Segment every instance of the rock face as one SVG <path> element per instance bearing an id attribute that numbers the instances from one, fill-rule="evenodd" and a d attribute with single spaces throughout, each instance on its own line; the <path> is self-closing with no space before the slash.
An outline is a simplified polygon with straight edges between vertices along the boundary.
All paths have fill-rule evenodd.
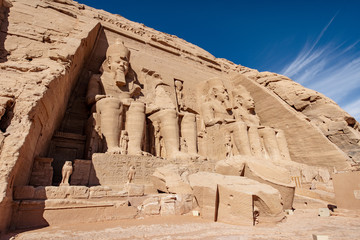
<path id="1" fill-rule="evenodd" d="M 325 169 L 345 170 L 359 162 L 360 140 L 359 123 L 336 105 L 333 101 L 318 93 L 305 88 L 285 77 L 274 73 L 256 71 L 213 56 L 204 50 L 172 35 L 165 34 L 115 15 L 88 7 L 70 0 L 16 0 L 0 0 L 0 130 L 0 235 L 10 226 L 14 204 L 13 189 L 30 185 L 59 185 L 62 179 L 62 168 L 65 162 L 78 160 L 91 162 L 87 164 L 75 161 L 73 180 L 70 176 L 70 183 L 93 185 L 113 185 L 120 188 L 127 180 L 144 185 L 144 192 L 152 191 L 149 178 L 157 168 L 171 163 L 191 167 L 193 172 L 202 170 L 214 171 L 214 166 L 217 161 L 240 155 L 260 158 L 292 171 L 299 164 Z M 245 193 L 247 199 L 264 198 L 257 191 Z M 278 215 L 277 205 L 270 211 L 261 210 L 267 216 Z M 167 179 L 167 172 L 157 172 L 158 179 Z M 168 199 L 162 203 L 172 209 L 173 201 Z M 228 185 L 220 187 L 225 197 L 228 193 Z M 39 166 L 38 159 L 48 159 Z M 103 167 L 106 158 L 111 162 Z M 236 194 L 245 194 L 236 188 Z M 110 177 L 105 171 L 113 173 Z"/>

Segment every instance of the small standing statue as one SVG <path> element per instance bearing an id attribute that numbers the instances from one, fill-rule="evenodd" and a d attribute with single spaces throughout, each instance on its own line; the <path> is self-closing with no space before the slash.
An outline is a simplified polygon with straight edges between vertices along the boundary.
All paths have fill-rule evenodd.
<path id="1" fill-rule="evenodd" d="M 180 140 L 181 142 L 180 143 L 181 151 L 187 153 L 188 151 L 188 146 L 185 138 L 181 137 Z"/>
<path id="2" fill-rule="evenodd" d="M 259 210 L 257 206 L 254 206 L 253 211 L 253 225 L 255 225 L 259 224 L 259 217 L 260 215 Z"/>
<path id="3" fill-rule="evenodd" d="M 182 93 L 183 87 L 183 82 L 179 80 L 175 80 L 174 84 L 175 84 L 176 97 L 177 99 L 179 111 L 182 110 L 186 110 L 183 100 L 183 91 Z"/>
<path id="4" fill-rule="evenodd" d="M 225 139 L 226 143 L 225 141 L 226 154 L 226 158 L 229 158 L 233 156 L 232 152 L 232 148 L 233 146 L 231 142 L 231 137 L 230 135 L 226 135 Z"/>
<path id="5" fill-rule="evenodd" d="M 120 154 L 126 155 L 127 154 L 128 144 L 129 139 L 128 134 L 126 130 L 122 130 L 121 134 L 120 143 Z"/>
<path id="6" fill-rule="evenodd" d="M 127 182 L 128 184 L 132 182 L 134 180 L 136 172 L 135 167 L 136 166 L 131 165 L 128 171 L 127 178 L 128 176 L 128 180 Z"/>
<path id="7" fill-rule="evenodd" d="M 154 122 L 153 124 L 154 128 L 154 143 L 155 151 L 154 155 L 158 157 L 162 156 L 161 155 L 161 146 L 160 141 L 161 137 L 160 130 L 160 124 L 158 122 Z"/>
<path id="8" fill-rule="evenodd" d="M 64 165 L 63 164 L 62 173 L 62 179 L 60 185 L 61 186 L 69 186 L 69 179 L 73 171 L 72 162 L 70 161 L 66 161 Z"/>

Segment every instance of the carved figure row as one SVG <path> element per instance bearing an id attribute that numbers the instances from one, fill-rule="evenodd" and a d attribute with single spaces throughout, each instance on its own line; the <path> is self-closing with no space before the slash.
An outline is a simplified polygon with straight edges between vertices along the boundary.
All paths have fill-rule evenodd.
<path id="1" fill-rule="evenodd" d="M 222 158 L 238 154 L 243 155 L 253 155 L 265 158 L 282 159 L 290 159 L 285 139 L 281 131 L 268 127 L 261 126 L 259 118 L 256 114 L 254 101 L 249 93 L 245 88 L 238 86 L 229 94 L 222 79 L 216 78 L 200 83 L 197 92 L 199 100 L 199 114 L 189 112 L 184 100 L 183 81 L 174 79 L 174 89 L 176 104 L 173 103 L 166 89 L 170 86 L 165 84 L 158 73 L 145 69 L 141 70 L 144 75 L 146 93 L 144 97 L 140 85 L 130 65 L 130 52 L 121 41 L 117 40 L 115 44 L 110 45 L 106 53 L 106 57 L 99 74 L 94 74 L 89 81 L 87 100 L 92 109 L 95 124 L 94 128 L 100 137 L 105 139 L 108 153 L 139 155 L 152 155 L 173 159 L 191 159 L 200 158 L 199 153 L 206 156 L 213 156 L 213 152 L 217 152 L 215 156 Z M 220 132 L 224 136 L 212 141 Z M 222 151 L 218 152 L 217 145 L 221 145 Z"/>

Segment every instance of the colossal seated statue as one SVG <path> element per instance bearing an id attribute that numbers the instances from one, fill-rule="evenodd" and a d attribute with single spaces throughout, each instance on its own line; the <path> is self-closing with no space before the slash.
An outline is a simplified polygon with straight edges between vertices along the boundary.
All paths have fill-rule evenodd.
<path id="1" fill-rule="evenodd" d="M 260 121 L 258 116 L 256 115 L 255 108 L 255 103 L 253 99 L 250 94 L 243 86 L 239 85 L 232 91 L 233 101 L 233 111 L 235 119 L 246 123 L 249 125 L 256 125 L 256 126 L 260 125 Z"/>
<path id="2" fill-rule="evenodd" d="M 203 146 L 207 146 L 207 155 L 211 155 L 219 159 L 225 158 L 229 155 L 230 151 L 229 145 L 234 143 L 231 153 L 235 155 L 252 155 L 263 159 L 278 160 L 290 160 L 289 154 L 284 136 L 281 131 L 265 126 L 260 126 L 260 121 L 255 112 L 255 104 L 249 92 L 243 86 L 238 86 L 229 94 L 222 79 L 218 78 L 214 78 L 199 84 L 199 88 L 201 105 L 201 115 L 205 128 L 203 132 L 202 137 L 207 142 Z"/>
<path id="3" fill-rule="evenodd" d="M 130 56 L 130 51 L 126 48 L 122 42 L 117 39 L 115 44 L 110 45 L 106 53 L 106 58 L 100 70 L 101 74 L 94 74 L 91 78 L 88 85 L 87 102 L 96 113 L 94 117 L 96 122 L 95 128 L 99 133 L 99 135 L 104 136 L 107 146 L 107 152 L 114 153 L 119 153 L 123 152 L 120 146 L 120 138 L 121 130 L 126 129 L 128 134 L 128 143 L 127 154 L 140 155 L 142 154 L 141 146 L 142 144 L 145 122 L 145 107 L 144 103 L 138 100 L 141 90 L 140 86 L 133 74 L 128 74 L 131 70 L 129 62 Z M 125 128 L 124 123 L 125 113 L 126 115 Z"/>
<path id="4" fill-rule="evenodd" d="M 213 132 L 214 134 L 218 134 L 220 129 L 223 136 L 219 139 L 215 140 L 223 143 L 218 145 L 221 146 L 225 141 L 225 135 L 232 135 L 232 139 L 233 139 L 237 150 L 237 154 L 246 155 L 251 155 L 250 147 L 249 142 L 247 135 L 247 126 L 244 122 L 236 120 L 233 114 L 232 110 L 232 106 L 230 101 L 230 97 L 224 85 L 223 81 L 219 78 L 214 78 L 205 82 L 200 85 L 201 89 L 200 90 L 203 94 L 203 102 L 201 108 L 202 119 L 203 119 L 207 134 L 208 133 Z"/>

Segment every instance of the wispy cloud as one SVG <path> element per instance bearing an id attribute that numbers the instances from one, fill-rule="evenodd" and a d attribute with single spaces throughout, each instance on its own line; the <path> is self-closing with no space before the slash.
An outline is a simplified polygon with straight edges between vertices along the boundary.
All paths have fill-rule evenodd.
<path id="1" fill-rule="evenodd" d="M 313 43 L 307 43 L 292 62 L 282 69 L 281 73 L 287 76 L 309 88 L 313 89 L 322 93 L 334 100 L 347 111 L 356 118 L 360 120 L 360 90 L 360 51 L 358 47 L 360 40 L 350 43 L 346 42 L 340 43 L 333 41 L 321 41 L 326 31 L 337 16 L 335 15 L 322 30 L 316 39 Z"/>
<path id="2" fill-rule="evenodd" d="M 314 42 L 311 46 L 312 47 L 308 47 L 308 43 L 303 49 L 298 56 L 293 62 L 283 69 L 283 74 L 286 75 L 290 76 L 296 74 L 313 61 L 321 56 L 321 54 L 326 50 L 324 49 L 314 50 L 317 45 L 322 37 L 333 21 L 338 13 L 336 13 L 328 23 L 322 30 L 315 41 Z"/>

